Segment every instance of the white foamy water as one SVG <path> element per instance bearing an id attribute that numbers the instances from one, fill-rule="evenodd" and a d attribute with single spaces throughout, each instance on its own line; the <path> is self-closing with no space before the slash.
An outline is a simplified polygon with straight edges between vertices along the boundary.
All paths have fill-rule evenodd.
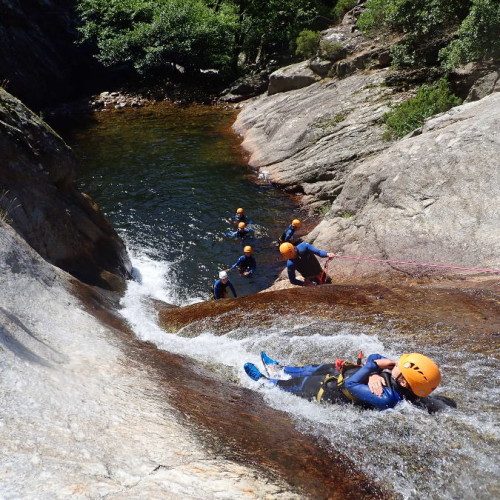
<path id="1" fill-rule="evenodd" d="M 389 323 L 376 334 L 361 325 L 338 323 L 294 315 L 277 317 L 272 327 L 260 328 L 240 327 L 222 336 L 212 333 L 208 323 L 206 331 L 195 337 L 167 333 L 158 326 L 154 309 L 147 301 L 150 297 L 178 305 L 184 305 L 202 300 L 207 297 L 192 297 L 180 300 L 182 293 L 172 273 L 173 264 L 156 261 L 137 252 L 133 262 L 141 276 L 141 282 L 131 282 L 122 303 L 123 313 L 140 339 L 155 343 L 160 349 L 190 357 L 239 384 L 261 392 L 269 406 L 289 412 L 295 421 L 298 431 L 326 437 L 333 447 L 354 459 L 362 470 L 407 499 L 435 498 L 444 499 L 490 499 L 499 495 L 499 478 L 498 454 L 500 439 L 498 424 L 499 391 L 494 381 L 498 375 L 495 360 L 477 354 L 450 352 L 443 348 L 412 345 L 410 339 L 400 339 L 392 331 Z M 457 399 L 459 409 L 431 415 L 406 403 L 393 410 L 382 412 L 362 410 L 352 406 L 320 406 L 273 388 L 269 389 L 249 379 L 244 372 L 243 363 L 250 361 L 260 366 L 260 351 L 265 350 L 272 357 L 285 364 L 298 365 L 331 361 L 338 357 L 353 360 L 360 349 L 367 354 L 377 352 L 393 358 L 419 348 L 435 359 L 441 365 L 444 375 L 442 386 L 435 392 Z"/>

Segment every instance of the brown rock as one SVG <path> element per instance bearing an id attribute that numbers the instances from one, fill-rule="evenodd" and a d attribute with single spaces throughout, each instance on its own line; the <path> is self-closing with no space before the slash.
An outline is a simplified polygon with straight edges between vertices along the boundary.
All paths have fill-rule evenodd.
<path id="1" fill-rule="evenodd" d="M 98 209 L 97 205 L 87 196 L 77 191 L 74 184 L 76 163 L 70 149 L 54 131 L 20 102 L 0 88 L 0 173 L 1 177 L 0 194 L 0 204 L 15 230 L 45 259 L 87 283 L 111 289 L 122 288 L 118 283 L 130 277 L 131 265 L 124 245 L 109 222 Z"/>

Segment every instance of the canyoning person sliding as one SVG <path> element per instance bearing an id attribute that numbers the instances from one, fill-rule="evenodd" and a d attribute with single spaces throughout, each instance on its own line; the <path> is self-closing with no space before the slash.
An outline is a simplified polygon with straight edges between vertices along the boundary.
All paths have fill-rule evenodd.
<path id="1" fill-rule="evenodd" d="M 278 240 L 278 244 L 281 244 L 287 242 L 292 243 L 294 239 L 294 234 L 297 229 L 301 227 L 301 221 L 297 219 L 294 219 L 288 227 L 282 234 L 279 238 Z"/>
<path id="2" fill-rule="evenodd" d="M 253 235 L 253 229 L 247 227 L 246 223 L 244 222 L 239 222 L 238 225 L 238 229 L 235 231 L 231 231 L 225 232 L 226 236 L 233 237 L 241 240 L 242 241 L 249 238 Z"/>
<path id="3" fill-rule="evenodd" d="M 241 276 L 250 277 L 252 276 L 256 268 L 256 261 L 253 255 L 253 248 L 248 245 L 243 248 L 244 255 L 240 256 L 236 263 L 232 266 L 231 266 L 229 270 L 235 270 L 237 267 Z"/>
<path id="4" fill-rule="evenodd" d="M 214 282 L 213 289 L 213 299 L 219 299 L 226 298 L 227 294 L 227 288 L 229 287 L 234 297 L 237 297 L 237 294 L 233 285 L 229 280 L 228 275 L 226 271 L 221 271 L 219 274 L 219 279 Z"/>
<path id="5" fill-rule="evenodd" d="M 335 257 L 334 253 L 323 251 L 305 242 L 303 242 L 295 246 L 292 243 L 286 242 L 280 245 L 279 250 L 286 262 L 288 276 L 290 283 L 301 286 L 326 284 L 332 282 L 326 272 L 326 265 L 322 270 L 321 266 L 315 256 L 331 259 Z M 301 281 L 296 278 L 296 270 L 303 276 L 305 281 Z"/>
<path id="6" fill-rule="evenodd" d="M 247 224 L 251 224 L 253 222 L 249 220 L 249 219 L 245 214 L 243 208 L 238 208 L 236 211 L 235 215 L 231 216 L 230 218 L 233 222 L 237 224 L 238 223 L 243 222 Z"/>
<path id="7" fill-rule="evenodd" d="M 382 410 L 393 408 L 402 401 L 406 400 L 431 412 L 450 407 L 456 407 L 454 400 L 441 396 L 427 398 L 441 382 L 441 374 L 439 368 L 430 358 L 418 353 L 403 354 L 397 362 L 377 354 L 371 354 L 364 365 L 361 365 L 362 352 L 358 357 L 358 363 L 347 363 L 339 359 L 333 364 L 310 365 L 301 367 L 283 366 L 268 356 L 265 352 L 261 352 L 261 358 L 268 376 L 264 376 L 253 363 L 245 363 L 244 369 L 248 376 L 256 381 L 265 381 L 267 386 L 275 386 L 282 390 L 304 398 L 322 403 L 353 403 L 365 408 Z"/>

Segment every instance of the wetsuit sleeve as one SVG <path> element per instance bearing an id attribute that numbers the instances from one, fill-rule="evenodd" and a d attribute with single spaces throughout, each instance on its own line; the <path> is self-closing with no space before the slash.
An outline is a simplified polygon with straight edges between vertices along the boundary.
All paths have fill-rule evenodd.
<path id="1" fill-rule="evenodd" d="M 234 297 L 237 297 L 237 294 L 233 285 L 229 280 L 228 283 L 228 284 L 232 292 Z"/>
<path id="2" fill-rule="evenodd" d="M 231 237 L 235 237 L 237 234 L 237 232 L 236 232 L 229 231 L 225 233 L 225 235 Z"/>
<path id="3" fill-rule="evenodd" d="M 367 385 L 370 374 L 381 371 L 373 360 L 384 358 L 377 354 L 375 355 L 370 355 L 365 365 L 359 370 L 346 380 L 344 386 L 351 394 L 355 399 L 368 404 L 379 410 L 383 410 L 394 407 L 401 399 L 397 393 L 392 388 L 384 387 L 383 393 L 380 397 L 372 393 Z"/>
<path id="4" fill-rule="evenodd" d="M 300 286 L 304 286 L 304 282 L 300 280 L 297 279 L 296 276 L 295 266 L 291 260 L 287 260 L 287 271 L 289 280 L 292 284 Z"/>
<path id="5" fill-rule="evenodd" d="M 232 270 L 236 269 L 240 264 L 244 257 L 240 256 L 236 263 L 232 266 L 229 268 Z"/>
<path id="6" fill-rule="evenodd" d="M 220 293 L 219 286 L 220 280 L 217 280 L 214 284 L 213 289 L 214 297 L 215 299 L 219 299 L 221 298 Z"/>
<path id="7" fill-rule="evenodd" d="M 293 233 L 291 229 L 287 229 L 285 232 L 283 240 L 285 242 L 289 242 L 293 240 Z"/>
<path id="8" fill-rule="evenodd" d="M 318 256 L 323 258 L 327 257 L 327 252 L 319 249 L 308 243 L 303 243 L 307 250 L 311 251 L 313 253 Z"/>

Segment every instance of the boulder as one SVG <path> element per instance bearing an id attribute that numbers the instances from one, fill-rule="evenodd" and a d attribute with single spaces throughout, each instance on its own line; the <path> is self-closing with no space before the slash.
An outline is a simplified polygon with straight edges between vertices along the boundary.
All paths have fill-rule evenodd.
<path id="1" fill-rule="evenodd" d="M 318 246 L 343 255 L 461 267 L 500 270 L 500 176 L 498 170 L 498 159 L 500 155 L 500 93 L 495 93 L 479 101 L 459 106 L 428 120 L 418 134 L 413 134 L 394 144 L 385 151 L 362 162 L 347 176 L 343 188 L 327 216 L 310 234 L 310 238 Z M 334 274 L 348 275 L 375 274 L 393 270 L 408 273 L 433 272 L 433 268 L 378 264 L 371 262 L 337 259 Z M 444 269 L 447 274 L 465 273 L 458 270 Z"/>
<path id="2" fill-rule="evenodd" d="M 77 165 L 71 150 L 53 130 L 18 100 L 0 88 L 0 176 L 0 217 L 11 225 L 43 258 L 87 283 L 110 289 L 120 288 L 124 278 L 130 278 L 131 264 L 124 245 L 109 222 L 90 199 L 76 189 L 74 182 Z"/>
<path id="3" fill-rule="evenodd" d="M 496 70 L 489 73 L 476 81 L 471 88 L 465 102 L 470 102 L 478 100 L 483 98 L 492 93 L 496 92 L 500 92 L 500 70 Z"/>
<path id="4" fill-rule="evenodd" d="M 308 60 L 276 70 L 269 77 L 268 95 L 271 95 L 292 90 L 304 88 L 322 79 L 310 69 Z"/>

